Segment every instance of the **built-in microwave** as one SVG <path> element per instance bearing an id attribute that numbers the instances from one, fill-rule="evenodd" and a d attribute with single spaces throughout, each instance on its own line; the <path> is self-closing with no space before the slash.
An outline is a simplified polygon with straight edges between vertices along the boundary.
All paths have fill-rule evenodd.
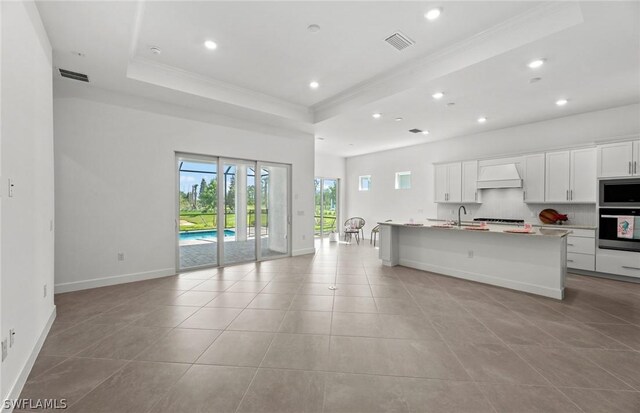
<path id="1" fill-rule="evenodd" d="M 599 226 L 598 247 L 602 249 L 610 249 L 628 251 L 640 251 L 640 207 L 636 209 L 630 208 L 599 208 Z"/>
<path id="2" fill-rule="evenodd" d="M 636 206 L 640 207 L 640 179 L 614 179 L 610 180 L 599 180 L 599 203 L 601 207 L 632 207 Z"/>

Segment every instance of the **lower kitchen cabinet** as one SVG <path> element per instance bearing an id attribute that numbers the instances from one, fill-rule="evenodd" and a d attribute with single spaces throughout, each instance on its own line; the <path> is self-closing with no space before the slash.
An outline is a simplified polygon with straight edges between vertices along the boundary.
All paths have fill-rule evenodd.
<path id="1" fill-rule="evenodd" d="M 590 271 L 596 271 L 596 257 L 595 255 L 596 249 L 595 230 L 577 229 L 573 229 L 567 240 L 567 267 L 571 269 L 576 269 Z"/>
<path id="2" fill-rule="evenodd" d="M 640 252 L 624 251 L 601 249 L 597 249 L 596 271 L 604 273 L 640 278 Z"/>

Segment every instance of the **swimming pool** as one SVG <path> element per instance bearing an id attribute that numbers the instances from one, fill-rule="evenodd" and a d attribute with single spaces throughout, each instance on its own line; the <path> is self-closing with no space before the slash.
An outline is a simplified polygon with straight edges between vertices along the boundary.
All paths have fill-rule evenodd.
<path id="1" fill-rule="evenodd" d="M 198 239 L 213 240 L 213 241 L 217 240 L 217 230 L 210 230 L 206 231 L 200 231 L 180 232 L 180 240 L 194 240 Z M 235 231 L 231 230 L 224 230 L 225 237 L 235 236 Z"/>

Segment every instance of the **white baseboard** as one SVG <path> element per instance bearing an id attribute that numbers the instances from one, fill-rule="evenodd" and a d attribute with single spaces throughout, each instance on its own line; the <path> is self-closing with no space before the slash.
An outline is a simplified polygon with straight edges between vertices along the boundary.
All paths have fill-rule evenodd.
<path id="1" fill-rule="evenodd" d="M 33 348 L 31 353 L 16 380 L 10 389 L 7 395 L 7 400 L 17 400 L 21 393 L 41 349 L 53 323 L 56 317 L 56 307 L 54 306 L 50 316 Z M 3 411 L 10 413 L 13 411 L 13 407 L 9 409 L 3 409 Z M 4 406 L 4 400 L 3 402 L 3 408 Z"/>
<path id="2" fill-rule="evenodd" d="M 315 254 L 316 250 L 315 248 L 308 248 L 304 249 L 292 250 L 292 256 L 297 256 L 311 254 Z"/>
<path id="3" fill-rule="evenodd" d="M 60 293 L 69 292 L 87 289 L 107 286 L 145 280 L 169 276 L 177 274 L 175 268 L 165 268 L 167 269 L 162 269 L 145 272 L 119 275 L 94 279 L 71 282 L 67 283 L 55 284 L 55 294 Z"/>

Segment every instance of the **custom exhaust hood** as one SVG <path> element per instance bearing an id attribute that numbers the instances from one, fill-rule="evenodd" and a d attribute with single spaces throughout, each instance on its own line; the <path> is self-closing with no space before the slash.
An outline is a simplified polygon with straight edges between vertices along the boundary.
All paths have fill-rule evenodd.
<path id="1" fill-rule="evenodd" d="M 490 165 L 480 166 L 477 184 L 477 189 L 519 188 L 522 188 L 522 179 L 515 163 L 506 163 L 504 164 Z"/>

